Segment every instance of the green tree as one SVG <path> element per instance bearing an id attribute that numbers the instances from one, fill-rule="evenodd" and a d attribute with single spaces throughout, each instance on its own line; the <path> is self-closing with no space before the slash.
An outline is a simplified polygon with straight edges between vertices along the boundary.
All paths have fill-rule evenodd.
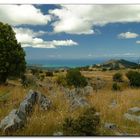
<path id="1" fill-rule="evenodd" d="M 0 22 L 0 82 L 1 84 L 6 82 L 7 78 L 11 77 L 12 76 L 16 76 L 16 77 L 20 76 L 25 72 L 26 66 L 25 57 L 25 53 L 20 43 L 18 43 L 16 39 L 15 34 L 11 26 L 7 24 Z"/>
<path id="2" fill-rule="evenodd" d="M 113 81 L 118 82 L 123 82 L 122 74 L 120 73 L 115 73 L 113 76 Z"/>
<path id="3" fill-rule="evenodd" d="M 87 85 L 88 84 L 86 78 L 83 76 L 82 75 L 78 69 L 72 69 L 68 71 L 66 75 L 66 80 L 68 85 L 72 86 L 72 85 L 76 87 L 83 87 Z"/>

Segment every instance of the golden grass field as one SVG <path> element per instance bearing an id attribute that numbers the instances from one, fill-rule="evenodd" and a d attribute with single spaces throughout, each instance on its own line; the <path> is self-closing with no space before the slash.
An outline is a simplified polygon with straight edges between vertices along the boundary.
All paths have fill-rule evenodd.
<path id="1" fill-rule="evenodd" d="M 120 91 L 112 91 L 112 77 L 114 73 L 116 73 L 115 69 L 114 71 L 83 71 L 82 74 L 90 78 L 98 77 L 104 80 L 105 80 L 105 87 L 96 91 L 91 95 L 87 97 L 88 100 L 91 105 L 95 107 L 98 112 L 100 112 L 101 126 L 100 131 L 102 136 L 103 135 L 116 135 L 114 131 L 105 130 L 104 127 L 104 123 L 107 122 L 115 123 L 117 126 L 119 132 L 127 132 L 127 133 L 140 135 L 140 126 L 138 123 L 129 121 L 124 119 L 123 114 L 126 113 L 129 108 L 137 106 L 140 107 L 140 89 L 133 89 L 128 86 L 128 82 L 126 76 L 125 78 L 125 74 L 127 70 L 120 70 L 121 74 L 122 72 L 124 76 L 124 81 L 121 86 L 122 86 L 122 90 Z M 64 119 L 65 118 L 69 116 L 77 117 L 83 109 L 79 109 L 72 112 L 72 113 L 68 111 L 69 105 L 68 101 L 64 98 L 63 94 L 59 89 L 54 86 L 54 89 L 58 89 L 56 91 L 56 96 L 51 95 L 51 94 L 48 90 L 43 88 L 39 88 L 38 91 L 39 91 L 45 95 L 50 98 L 53 104 L 52 109 L 48 111 L 41 111 L 39 110 L 37 104 L 36 106 L 33 112 L 33 113 L 29 119 L 27 124 L 26 127 L 21 130 L 9 135 L 53 135 L 54 132 L 61 131 L 61 127 Z M 5 100 L 0 100 L 0 120 L 4 118 L 11 110 L 18 107 L 20 102 L 23 100 L 26 95 L 26 94 L 30 88 L 25 88 L 19 85 L 13 86 L 15 85 L 9 85 L 5 86 L 0 86 L 0 96 L 9 93 L 6 98 Z M 111 104 L 112 100 L 116 100 L 117 104 L 116 108 L 111 108 L 109 105 Z M 1 135 L 5 135 L 1 133 L 0 133 Z"/>

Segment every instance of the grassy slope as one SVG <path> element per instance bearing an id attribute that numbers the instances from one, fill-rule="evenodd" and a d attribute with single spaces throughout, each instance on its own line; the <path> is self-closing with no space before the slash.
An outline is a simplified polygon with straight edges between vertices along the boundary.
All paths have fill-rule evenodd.
<path id="1" fill-rule="evenodd" d="M 100 71 L 91 71 L 89 72 L 81 72 L 87 77 L 93 78 L 96 77 L 100 77 L 100 78 L 105 80 L 106 84 L 105 88 L 102 89 L 97 91 L 97 94 L 94 90 L 93 96 L 87 97 L 90 103 L 91 104 L 100 112 L 101 116 L 101 123 L 103 127 L 104 122 L 109 122 L 116 123 L 119 129 L 123 132 L 127 132 L 133 134 L 138 133 L 136 134 L 140 134 L 140 125 L 136 123 L 124 120 L 123 115 L 126 111 L 127 113 L 128 108 L 135 106 L 139 106 L 140 108 L 140 89 L 132 89 L 127 87 L 127 82 L 122 83 L 123 90 L 121 91 L 114 92 L 111 90 L 112 82 L 112 75 L 117 71 L 108 71 L 104 72 Z M 53 132 L 61 130 L 61 125 L 63 122 L 64 118 L 71 115 L 72 116 L 76 117 L 81 111 L 81 109 L 75 111 L 75 112 L 71 113 L 67 111 L 69 106 L 69 104 L 65 99 L 62 92 L 56 87 L 54 87 L 54 92 L 56 88 L 56 96 L 51 95 L 51 93 L 46 89 L 42 88 L 38 89 L 40 91 L 51 99 L 53 103 L 53 108 L 49 111 L 43 112 L 38 109 L 38 105 L 35 109 L 31 117 L 28 121 L 28 123 L 24 129 L 19 131 L 12 135 L 51 135 L 54 133 Z M 23 87 L 19 86 L 1 86 L 0 89 L 0 95 L 4 95 L 2 94 L 9 92 L 9 96 L 5 102 L 1 101 L 0 104 L 0 120 L 6 116 L 13 108 L 17 108 L 29 89 L 24 89 Z M 116 108 L 110 108 L 109 106 L 112 100 L 116 99 L 114 100 L 116 100 L 118 104 Z M 110 132 L 105 130 L 101 128 L 100 132 L 101 131 L 103 135 L 113 135 L 114 133 L 115 132 Z M 125 73 L 126 71 L 127 70 L 123 70 L 120 72 Z M 126 77 L 124 77 L 124 78 L 126 82 Z"/>

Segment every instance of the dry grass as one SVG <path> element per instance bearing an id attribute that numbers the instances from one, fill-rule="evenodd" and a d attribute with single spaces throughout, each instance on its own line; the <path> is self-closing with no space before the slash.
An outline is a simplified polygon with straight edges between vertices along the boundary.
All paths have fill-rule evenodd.
<path id="1" fill-rule="evenodd" d="M 132 134 L 140 134 L 140 125 L 134 122 L 132 122 L 125 120 L 123 116 L 127 111 L 130 107 L 132 107 L 136 106 L 140 107 L 140 89 L 134 89 L 128 88 L 127 82 L 125 76 L 124 78 L 126 82 L 122 83 L 122 91 L 119 91 L 115 92 L 111 90 L 112 84 L 112 75 L 117 71 L 108 71 L 104 72 L 100 71 L 91 71 L 89 72 L 83 72 L 84 75 L 91 78 L 98 77 L 106 81 L 106 86 L 102 89 L 97 92 L 98 93 L 94 92 L 91 96 L 87 97 L 91 105 L 95 107 L 98 112 L 99 110 L 101 117 L 101 133 L 104 135 L 113 135 L 115 134 L 104 130 L 103 126 L 105 122 L 111 122 L 117 124 L 117 125 L 121 132 L 126 132 Z M 54 132 L 61 131 L 61 127 L 63 122 L 66 117 L 70 116 L 77 117 L 80 113 L 82 110 L 80 109 L 73 112 L 69 112 L 69 104 L 67 100 L 65 99 L 64 94 L 60 91 L 58 87 L 57 88 L 55 84 L 54 89 L 55 94 L 50 93 L 47 89 L 42 89 L 44 88 L 37 89 L 40 91 L 48 97 L 52 102 L 52 108 L 48 111 L 41 111 L 38 106 L 37 104 L 31 116 L 28 120 L 28 122 L 25 128 L 13 134 L 14 135 L 52 135 Z M 19 86 L 1 86 L 0 89 L 0 95 L 1 95 L 6 92 L 10 92 L 10 96 L 4 105 L 2 101 L 0 104 L 0 120 L 6 116 L 13 108 L 17 108 L 19 104 L 24 98 L 26 94 L 29 89 L 24 89 L 23 87 Z M 117 106 L 113 108 L 109 106 L 113 100 L 117 100 Z M 123 74 L 127 71 L 123 70 L 121 71 Z"/>

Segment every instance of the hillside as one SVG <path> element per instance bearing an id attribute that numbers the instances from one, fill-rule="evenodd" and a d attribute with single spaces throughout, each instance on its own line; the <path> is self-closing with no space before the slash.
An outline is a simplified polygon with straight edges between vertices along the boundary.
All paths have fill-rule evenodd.
<path id="1" fill-rule="evenodd" d="M 136 66 L 139 64 L 132 62 L 128 61 L 123 59 L 117 60 L 112 59 L 108 61 L 102 64 L 101 63 L 101 67 L 109 68 L 114 69 L 128 68 L 138 67 Z"/>

